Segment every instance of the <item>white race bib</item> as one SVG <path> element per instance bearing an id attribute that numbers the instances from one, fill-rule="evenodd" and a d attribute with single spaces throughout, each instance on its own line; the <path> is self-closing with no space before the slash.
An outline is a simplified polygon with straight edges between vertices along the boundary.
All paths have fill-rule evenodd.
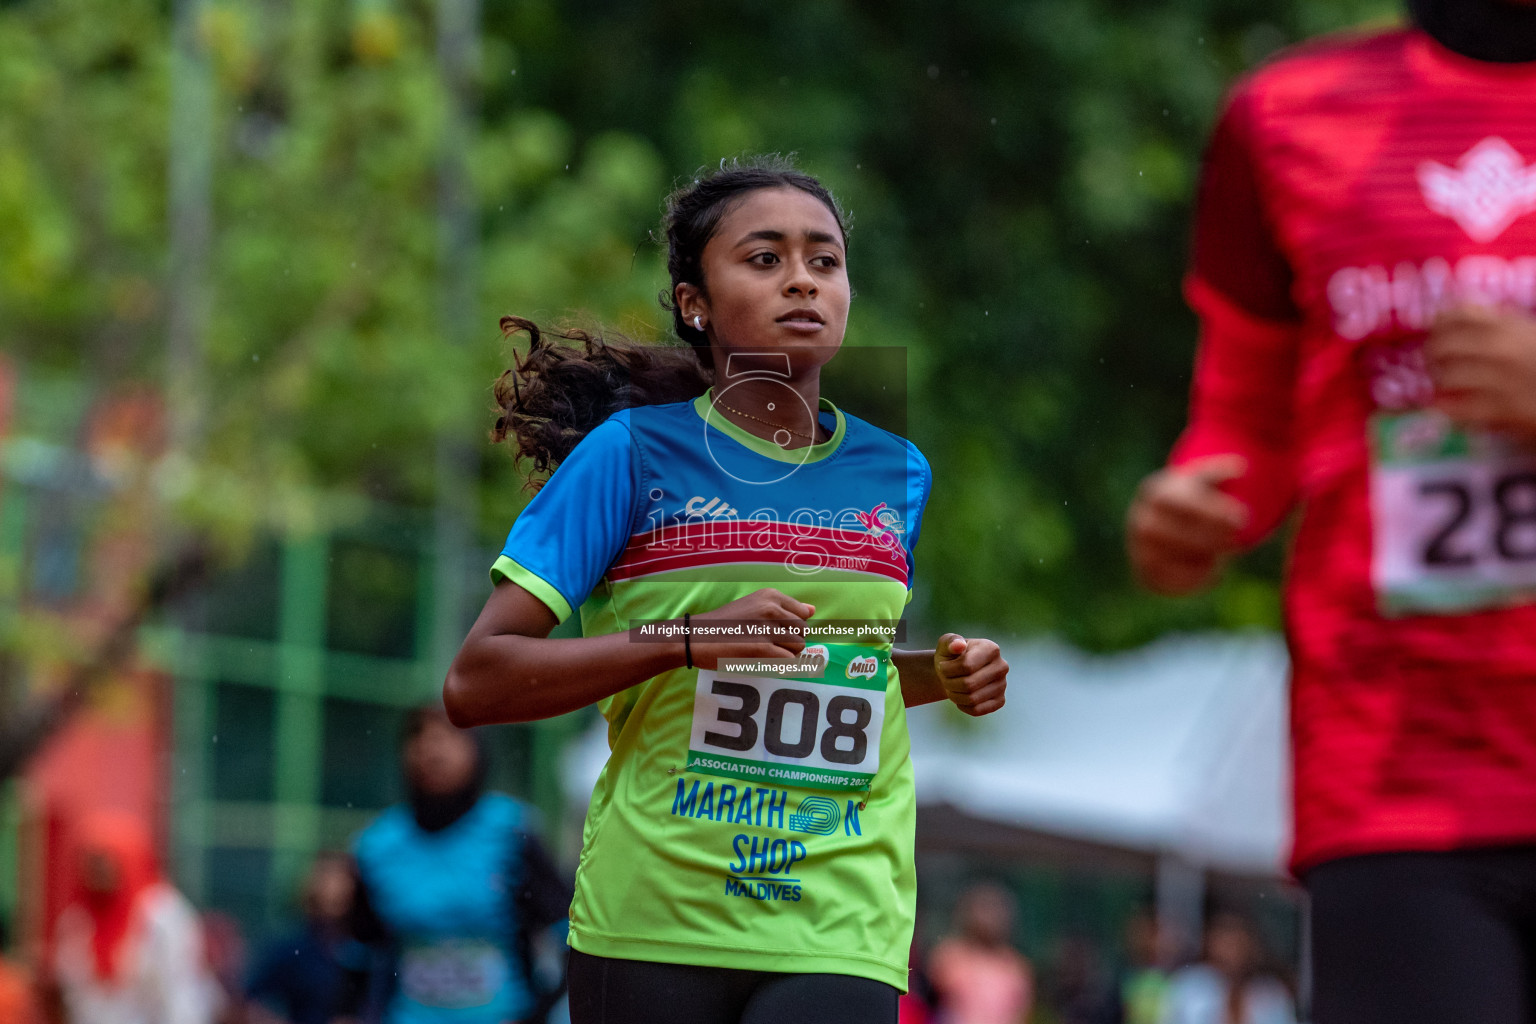
<path id="1" fill-rule="evenodd" d="M 1438 411 L 1420 411 L 1402 414 L 1377 414 L 1372 421 L 1373 457 L 1371 489 L 1373 528 L 1373 581 L 1381 611 L 1387 615 L 1466 612 L 1536 600 L 1536 450 L 1494 435 L 1460 430 Z"/>
<path id="2" fill-rule="evenodd" d="M 504 951 L 489 942 L 474 940 L 446 940 L 432 944 L 407 946 L 402 952 L 399 970 L 401 994 L 407 999 L 422 1006 L 459 1009 L 488 1005 L 509 979 L 509 965 Z"/>
<path id="3" fill-rule="evenodd" d="M 870 785 L 879 767 L 881 731 L 885 712 L 888 656 L 884 650 L 851 645 L 821 644 L 814 649 L 827 651 L 824 667 L 812 674 L 766 674 L 768 662 L 753 672 L 699 671 L 686 770 L 774 785 L 834 789 L 863 789 Z"/>

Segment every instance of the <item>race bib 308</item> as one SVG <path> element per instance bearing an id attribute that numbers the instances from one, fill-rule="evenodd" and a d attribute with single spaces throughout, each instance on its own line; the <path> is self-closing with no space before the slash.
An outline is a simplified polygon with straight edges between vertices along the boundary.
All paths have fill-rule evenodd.
<path id="1" fill-rule="evenodd" d="M 862 789 L 869 786 L 879 767 L 881 731 L 885 713 L 888 655 L 884 650 L 851 645 L 817 644 L 807 648 L 807 656 L 823 654 L 818 671 L 770 673 L 775 666 L 770 662 L 755 666 L 755 671 L 699 671 L 687 762 L 687 771 L 773 784 L 828 789 Z"/>

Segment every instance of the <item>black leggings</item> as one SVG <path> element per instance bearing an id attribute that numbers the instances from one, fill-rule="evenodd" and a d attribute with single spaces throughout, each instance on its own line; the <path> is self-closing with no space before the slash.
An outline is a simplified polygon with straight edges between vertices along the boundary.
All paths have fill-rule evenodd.
<path id="1" fill-rule="evenodd" d="M 831 974 L 793 974 L 649 962 L 592 956 L 571 949 L 569 956 L 569 1004 L 572 1024 L 896 1024 L 899 992 L 890 984 L 854 976 Z"/>
<path id="2" fill-rule="evenodd" d="M 1312 1019 L 1316 1024 L 1532 1024 L 1536 1016 L 1536 847 L 1521 846 L 1458 851 L 1367 855 L 1328 861 L 1306 872 L 1303 879 L 1311 897 L 1313 984 Z"/>

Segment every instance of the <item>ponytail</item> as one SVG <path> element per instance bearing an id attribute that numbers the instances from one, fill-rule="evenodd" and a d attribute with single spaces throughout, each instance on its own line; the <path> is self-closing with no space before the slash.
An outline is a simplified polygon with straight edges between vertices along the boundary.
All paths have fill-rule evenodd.
<path id="1" fill-rule="evenodd" d="M 711 380 L 691 347 L 639 343 L 619 336 L 571 328 L 546 331 L 529 319 L 507 315 L 500 320 L 501 331 L 509 338 L 525 332 L 530 340 L 526 353 L 514 355 L 514 367 L 504 372 L 494 386 L 494 398 L 501 412 L 490 435 L 495 442 L 512 441 L 518 461 L 530 460 L 535 474 L 551 472 L 589 432 L 615 412 L 632 407 L 689 400 L 705 391 Z"/>

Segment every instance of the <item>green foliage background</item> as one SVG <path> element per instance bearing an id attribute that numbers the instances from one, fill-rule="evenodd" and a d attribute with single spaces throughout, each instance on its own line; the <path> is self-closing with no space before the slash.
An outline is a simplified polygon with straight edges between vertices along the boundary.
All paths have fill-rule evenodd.
<path id="1" fill-rule="evenodd" d="M 1122 513 L 1139 477 L 1159 462 L 1182 422 L 1194 326 L 1178 295 L 1200 148 L 1227 84 L 1288 41 L 1396 13 L 1386 0 L 885 0 L 749 0 L 724 5 L 693 0 L 513 0 L 484 4 L 478 82 L 480 114 L 467 152 L 480 228 L 473 343 L 450 345 L 442 329 L 436 182 L 444 127 L 431 4 L 406 0 L 211 0 L 198 25 L 215 73 L 213 309 L 206 345 L 210 408 L 202 458 L 225 471 L 218 502 L 234 506 L 310 489 L 356 493 L 411 506 L 432 502 L 437 436 L 483 437 L 490 420 L 489 385 L 508 357 L 494 323 L 501 313 L 594 319 L 646 337 L 666 329 L 654 297 L 666 282 L 652 237 L 663 193 L 698 167 L 741 152 L 790 151 L 833 186 L 854 216 L 850 267 L 858 293 L 848 344 L 904 347 L 908 355 L 908 428 L 937 470 L 920 553 L 920 616 L 930 624 L 1021 634 L 1051 631 L 1100 649 L 1139 643 L 1167 629 L 1277 624 L 1275 550 L 1250 558 L 1209 596 L 1174 602 L 1145 597 L 1129 585 L 1119 538 Z M 35 381 L 66 374 L 96 391 L 164 378 L 171 9 L 152 0 L 11 0 L 0 8 L 0 343 Z M 523 499 L 509 458 L 482 445 L 479 522 L 489 536 L 505 529 Z"/>

